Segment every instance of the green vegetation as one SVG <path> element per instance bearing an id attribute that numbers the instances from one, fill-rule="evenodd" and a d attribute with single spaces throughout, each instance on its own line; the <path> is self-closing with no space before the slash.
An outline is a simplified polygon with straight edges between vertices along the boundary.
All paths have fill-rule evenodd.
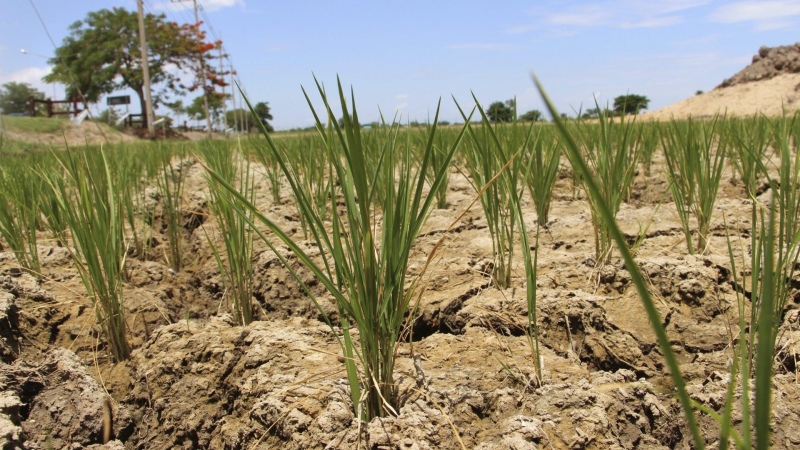
<path id="1" fill-rule="evenodd" d="M 76 22 L 70 26 L 70 33 L 56 50 L 56 55 L 49 62 L 53 67 L 52 73 L 45 77 L 45 81 L 66 84 L 68 98 L 84 98 L 89 103 L 96 103 L 102 95 L 126 88 L 132 89 L 139 96 L 141 111 L 144 111 L 143 74 L 140 68 L 140 52 L 137 13 L 121 8 L 113 8 L 90 12 L 84 20 Z M 226 84 L 213 68 L 217 65 L 204 64 L 207 87 L 199 79 L 189 85 L 181 85 L 179 73 L 170 68 L 187 69 L 198 75 L 201 61 L 211 58 L 209 52 L 215 48 L 215 44 L 204 42 L 206 36 L 199 28 L 199 24 L 189 25 L 179 25 L 165 20 L 165 15 L 146 14 L 144 20 L 148 43 L 149 74 L 152 84 L 164 88 L 153 92 L 153 104 L 161 103 L 170 93 L 181 93 L 185 90 L 206 89 L 213 92 L 213 86 Z"/>
<path id="2" fill-rule="evenodd" d="M 166 231 L 169 251 L 165 256 L 168 264 L 173 271 L 180 271 L 183 265 L 182 211 L 181 204 L 183 197 L 183 191 L 187 167 L 179 162 L 174 164 L 167 160 L 157 177 L 157 186 L 161 203 L 161 215 Z"/>
<path id="3" fill-rule="evenodd" d="M 211 195 L 210 204 L 211 212 L 216 221 L 221 240 L 224 244 L 224 254 L 215 247 L 209 235 L 208 239 L 220 272 L 223 276 L 229 308 L 237 325 L 248 325 L 253 319 L 252 291 L 253 287 L 253 230 L 251 226 L 253 219 L 252 210 L 246 208 L 237 197 L 225 189 L 223 184 L 236 187 L 237 192 L 243 195 L 248 204 L 253 204 L 255 189 L 253 175 L 247 155 L 236 154 L 228 146 L 219 146 L 206 143 L 201 147 L 201 153 L 208 171 L 216 175 L 217 180 L 211 175 L 207 175 Z"/>
<path id="4" fill-rule="evenodd" d="M 36 133 L 59 134 L 64 126 L 69 123 L 67 119 L 36 117 L 27 117 L 3 116 L 2 120 L 6 131 L 12 131 Z"/>
<path id="5" fill-rule="evenodd" d="M 467 168 L 482 205 L 492 239 L 494 256 L 492 278 L 496 286 L 501 289 L 510 288 L 513 268 L 515 240 L 523 235 L 527 238 L 524 228 L 520 229 L 523 222 L 518 213 L 521 208 L 521 199 L 526 179 L 531 176 L 525 158 L 519 155 L 530 148 L 533 131 L 532 125 L 526 126 L 516 121 L 509 126 L 493 125 L 487 111 L 483 110 L 475 99 L 482 121 L 480 128 L 469 125 L 470 119 L 459 106 L 463 119 L 468 125 L 470 140 L 465 149 L 465 159 Z"/>
<path id="6" fill-rule="evenodd" d="M 37 250 L 37 233 L 40 223 L 39 210 L 38 206 L 39 198 L 38 194 L 43 189 L 43 180 L 28 167 L 20 161 L 15 161 L 0 168 L 0 234 L 12 251 L 20 265 L 38 278 L 41 276 L 41 267 Z"/>
<path id="7" fill-rule="evenodd" d="M 615 218 L 629 190 L 637 167 L 640 147 L 638 143 L 642 130 L 634 121 L 623 118 L 615 120 L 604 112 L 600 114 L 598 124 L 590 124 L 580 121 L 570 124 L 570 140 L 580 147 L 581 151 L 578 156 L 573 152 L 566 152 L 576 178 L 586 188 L 586 172 L 575 168 L 585 161 L 595 185 L 601 196 L 589 195 L 595 239 L 595 261 L 598 266 L 604 265 L 610 260 L 613 246 L 610 224 L 600 209 L 600 203 L 610 210 L 611 216 Z M 565 145 L 570 142 L 562 136 Z"/>
<path id="8" fill-rule="evenodd" d="M 504 102 L 494 102 L 485 109 L 485 113 L 491 122 L 510 122 L 515 119 L 516 109 L 516 99 L 510 99 Z"/>
<path id="9" fill-rule="evenodd" d="M 413 289 L 406 291 L 406 269 L 412 246 L 434 201 L 434 196 L 423 196 L 426 189 L 425 177 L 433 150 L 436 122 L 432 125 L 421 165 L 414 164 L 412 149 L 398 142 L 399 124 L 389 126 L 388 140 L 379 148 L 367 148 L 353 99 L 349 105 L 340 83 L 338 92 L 345 126 L 339 127 L 323 88 L 318 84 L 319 93 L 325 106 L 322 119 L 309 103 L 316 120 L 322 149 L 328 153 L 338 184 L 329 183 L 332 208 L 337 209 L 333 200 L 339 198 L 344 204 L 342 214 L 332 214 L 331 231 L 325 224 L 285 160 L 285 154 L 262 128 L 267 139 L 267 148 L 256 147 L 256 155 L 265 166 L 272 159 L 278 163 L 296 198 L 320 253 L 322 266 L 315 262 L 308 253 L 237 191 L 212 172 L 212 176 L 253 213 L 256 220 L 267 227 L 314 275 L 318 281 L 335 300 L 339 311 L 341 335 L 337 334 L 343 354 L 354 412 L 362 420 L 396 413 L 397 392 L 394 380 L 395 346 L 403 328 Z M 370 152 L 377 153 L 381 164 L 369 171 L 367 157 Z M 430 188 L 435 191 L 445 174 L 438 174 Z M 458 139 L 447 153 L 450 160 L 457 149 Z M 378 192 L 377 180 L 390 180 Z M 350 327 L 358 330 L 358 341 L 354 340 Z M 382 212 L 382 227 L 378 227 L 378 211 Z M 312 296 L 322 315 L 327 319 L 327 315 Z M 284 262 L 301 284 L 302 279 Z M 264 234 L 259 233 L 265 243 L 272 245 Z"/>
<path id="10" fill-rule="evenodd" d="M 721 119 L 716 117 L 711 122 L 700 122 L 693 120 L 685 122 L 671 121 L 670 125 L 661 129 L 663 147 L 670 178 L 670 187 L 682 226 L 690 254 L 706 252 L 712 213 L 715 205 L 725 160 L 728 141 L 725 135 L 718 132 L 717 127 Z M 698 243 L 696 247 L 692 239 L 690 216 L 696 219 L 698 231 Z"/>
<path id="11" fill-rule="evenodd" d="M 97 321 L 109 345 L 110 351 L 116 361 L 129 359 L 130 351 L 127 338 L 123 294 L 123 276 L 125 256 L 124 221 L 124 211 L 119 194 L 123 191 L 114 178 L 106 153 L 102 151 L 87 151 L 79 154 L 69 152 L 56 156 L 63 169 L 63 174 L 53 171 L 44 174 L 47 184 L 52 191 L 50 199 L 54 201 L 52 212 L 60 216 L 59 221 L 68 227 L 70 232 L 69 242 L 63 232 L 58 233 L 62 243 L 70 252 L 71 257 L 87 291 L 91 297 Z"/>
<path id="12" fill-rule="evenodd" d="M 12 81 L 3 84 L 0 88 L 0 111 L 3 114 L 29 114 L 29 100 L 32 96 L 37 99 L 44 99 L 45 94 L 35 89 L 27 83 L 14 82 Z"/>
<path id="13" fill-rule="evenodd" d="M 642 110 L 647 109 L 650 101 L 646 96 L 634 94 L 629 94 L 625 95 L 619 96 L 614 99 L 613 108 L 614 112 L 618 115 L 637 115 Z"/>

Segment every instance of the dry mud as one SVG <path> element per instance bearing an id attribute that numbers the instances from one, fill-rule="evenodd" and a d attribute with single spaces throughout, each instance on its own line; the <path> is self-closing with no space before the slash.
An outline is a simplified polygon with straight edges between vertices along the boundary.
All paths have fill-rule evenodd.
<path id="1" fill-rule="evenodd" d="M 427 272 L 411 341 L 400 344 L 396 371 L 399 399 L 397 415 L 364 423 L 354 419 L 338 344 L 314 307 L 275 256 L 263 248 L 255 255 L 258 320 L 246 327 L 233 326 L 221 300 L 224 289 L 206 237 L 214 235 L 215 225 L 208 215 L 200 164 L 190 164 L 184 213 L 186 269 L 174 274 L 164 263 L 164 242 L 157 218 L 153 252 L 146 259 L 130 255 L 125 297 L 133 354 L 129 362 L 113 365 L 105 348 L 90 303 L 65 250 L 45 240 L 40 247 L 45 277 L 40 281 L 21 271 L 10 253 L 0 253 L 0 436 L 3 448 L 87 448 L 170 449 L 174 448 L 389 449 L 628 449 L 691 448 L 690 437 L 653 333 L 628 274 L 617 257 L 609 265 L 595 267 L 590 210 L 584 197 L 574 198 L 568 168 L 558 182 L 550 220 L 539 241 L 539 329 L 542 346 L 543 380 L 536 380 L 526 336 L 522 331 L 526 318 L 524 271 L 517 266 L 512 288 L 495 289 L 486 273 L 491 267 L 491 241 L 478 202 L 457 223 L 453 222 L 476 199 L 472 186 L 458 171 L 453 170 L 447 209 L 434 210 L 416 245 L 408 273 L 419 274 L 433 248 L 441 246 Z M 734 280 L 729 267 L 723 215 L 735 246 L 747 245 L 750 201 L 729 174 L 722 185 L 707 255 L 690 257 L 658 161 L 652 176 L 637 175 L 631 199 L 617 216 L 630 242 L 638 240 L 637 260 L 647 277 L 693 397 L 718 411 L 725 394 L 737 315 Z M 796 301 L 788 306 L 774 383 L 773 447 L 800 447 L 800 393 L 796 377 L 798 317 Z M 301 241 L 303 236 L 286 188 L 282 204 L 272 204 L 263 185 L 257 201 L 266 213 Z M 715 443 L 717 427 L 711 418 L 700 416 L 707 443 Z M 525 204 L 531 228 L 536 220 L 533 204 Z M 323 293 L 306 271 L 301 271 L 315 293 Z M 323 308 L 333 313 L 333 304 L 322 294 Z M 110 429 L 110 443 L 103 445 L 104 426 Z"/>

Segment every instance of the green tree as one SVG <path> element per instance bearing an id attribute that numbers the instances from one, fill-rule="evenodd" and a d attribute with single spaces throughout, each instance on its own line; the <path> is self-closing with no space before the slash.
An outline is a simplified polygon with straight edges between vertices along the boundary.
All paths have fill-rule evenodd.
<path id="1" fill-rule="evenodd" d="M 268 103 L 264 102 L 255 104 L 256 118 L 250 110 L 240 109 L 231 110 L 226 112 L 226 122 L 229 127 L 234 128 L 238 131 L 252 131 L 261 132 L 257 122 L 261 120 L 268 132 L 275 131 L 269 121 L 273 119 L 269 109 Z"/>
<path id="2" fill-rule="evenodd" d="M 187 114 L 187 109 L 184 105 L 182 100 L 179 99 L 172 102 L 164 102 L 164 106 L 166 106 L 175 116 L 176 120 L 182 115 Z"/>
<path id="3" fill-rule="evenodd" d="M 626 115 L 636 115 L 642 110 L 647 109 L 650 100 L 645 96 L 633 94 L 629 94 L 627 95 L 619 96 L 614 99 L 613 111 L 619 115 L 625 114 Z"/>
<path id="4" fill-rule="evenodd" d="M 534 109 L 522 114 L 519 118 L 520 121 L 537 122 L 543 120 L 543 115 L 541 111 Z"/>
<path id="5" fill-rule="evenodd" d="M 489 105 L 489 106 L 486 110 L 486 114 L 490 121 L 495 122 L 510 122 L 513 120 L 516 107 L 515 100 L 511 99 L 504 102 L 497 101 Z"/>
<path id="6" fill-rule="evenodd" d="M 269 121 L 274 119 L 273 118 L 268 102 L 259 102 L 253 107 L 255 113 L 264 125 L 268 132 L 272 132 L 273 128 Z"/>
<path id="7" fill-rule="evenodd" d="M 102 123 L 111 124 L 116 121 L 120 117 L 116 110 L 112 107 L 109 107 L 101 112 L 95 119 L 97 121 Z"/>
<path id="8" fill-rule="evenodd" d="M 0 90 L 0 109 L 4 114 L 21 113 L 28 113 L 29 109 L 29 100 L 32 96 L 37 99 L 44 99 L 45 94 L 37 90 L 27 83 L 15 82 L 11 81 L 3 84 Z"/>
<path id="9" fill-rule="evenodd" d="M 69 34 L 56 50 L 56 56 L 49 61 L 53 66 L 52 72 L 43 79 L 48 82 L 60 82 L 67 85 L 67 97 L 80 97 L 81 93 L 87 102 L 94 103 L 103 95 L 125 88 L 131 88 L 138 95 L 141 107 L 145 111 L 143 73 L 140 62 L 140 50 L 137 14 L 122 8 L 112 8 L 89 13 L 83 21 L 77 21 L 69 27 Z M 200 61 L 210 58 L 209 52 L 215 48 L 215 43 L 204 43 L 205 35 L 199 29 L 199 24 L 183 25 L 166 21 L 164 15 L 147 14 L 144 19 L 148 45 L 148 60 L 150 77 L 153 88 L 153 102 L 155 106 L 164 101 L 170 93 L 178 94 L 201 87 L 197 81 L 187 86 L 180 84 L 179 71 L 190 70 L 196 73 Z M 210 86 L 226 84 L 207 64 L 206 69 Z"/>
<path id="10" fill-rule="evenodd" d="M 202 120 L 206 118 L 204 105 L 203 96 L 199 96 L 194 98 L 191 104 L 185 108 L 185 112 L 194 120 Z M 223 95 L 220 93 L 212 93 L 208 98 L 208 102 L 209 112 L 212 118 L 212 122 L 217 120 L 221 114 L 221 111 L 223 107 Z"/>

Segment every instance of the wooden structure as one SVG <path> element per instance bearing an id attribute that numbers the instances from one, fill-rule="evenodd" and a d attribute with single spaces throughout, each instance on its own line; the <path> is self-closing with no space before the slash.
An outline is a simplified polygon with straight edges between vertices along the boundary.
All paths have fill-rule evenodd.
<path id="1" fill-rule="evenodd" d="M 70 100 L 53 100 L 49 98 L 45 100 L 37 99 L 31 96 L 29 100 L 29 115 L 33 117 L 36 115 L 36 104 L 47 104 L 47 117 L 52 117 L 56 115 L 74 115 L 76 116 L 84 111 L 79 108 L 80 102 L 78 98 L 74 97 Z M 72 106 L 62 110 L 56 110 L 53 105 L 66 104 Z"/>

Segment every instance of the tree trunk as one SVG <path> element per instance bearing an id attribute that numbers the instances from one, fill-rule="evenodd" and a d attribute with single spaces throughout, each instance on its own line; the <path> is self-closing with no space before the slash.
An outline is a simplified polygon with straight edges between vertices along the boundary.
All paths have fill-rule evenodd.
<path id="1" fill-rule="evenodd" d="M 144 97 L 143 88 L 142 86 L 138 86 L 134 88 L 134 89 L 139 99 L 141 115 L 142 119 L 143 128 L 147 128 L 148 124 L 147 122 L 146 103 Z"/>

